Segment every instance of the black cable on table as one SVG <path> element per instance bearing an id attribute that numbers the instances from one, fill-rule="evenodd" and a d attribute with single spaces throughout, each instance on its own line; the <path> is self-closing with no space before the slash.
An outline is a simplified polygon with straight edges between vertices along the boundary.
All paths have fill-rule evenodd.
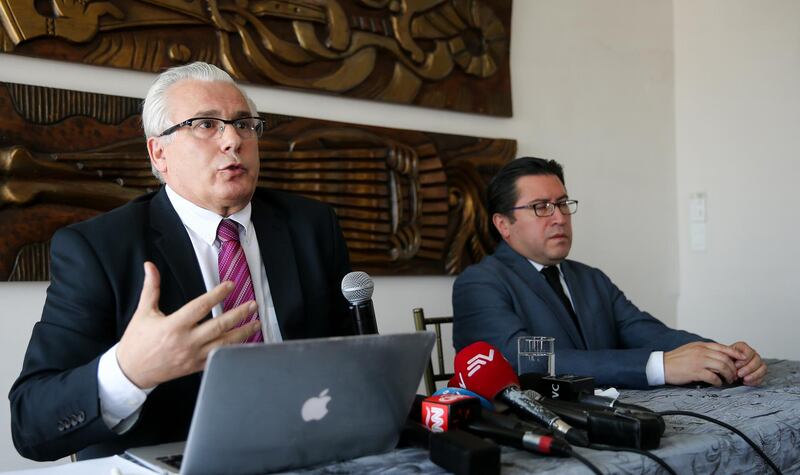
<path id="1" fill-rule="evenodd" d="M 599 468 L 592 463 L 587 459 L 573 450 L 571 456 L 582 463 L 590 469 L 594 474 L 599 475 L 603 475 Z"/>
<path id="2" fill-rule="evenodd" d="M 756 452 L 774 471 L 778 475 L 783 475 L 781 471 L 771 459 L 766 454 L 761 448 L 757 446 L 754 442 L 738 429 L 726 423 L 708 416 L 701 414 L 688 411 L 673 410 L 657 412 L 658 414 L 663 416 L 670 415 L 678 415 L 699 418 L 719 425 L 738 435 L 753 448 Z"/>
<path id="3" fill-rule="evenodd" d="M 630 452 L 639 454 L 650 458 L 663 468 L 671 475 L 677 475 L 677 473 L 662 459 L 649 451 L 626 447 L 620 447 L 601 444 L 591 444 L 589 448 L 597 450 L 604 450 L 620 452 Z"/>

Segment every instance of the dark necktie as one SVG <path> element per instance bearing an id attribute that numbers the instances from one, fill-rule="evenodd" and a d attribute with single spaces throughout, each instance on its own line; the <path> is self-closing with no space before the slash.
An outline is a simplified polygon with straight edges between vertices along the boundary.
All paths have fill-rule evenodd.
<path id="1" fill-rule="evenodd" d="M 231 280 L 235 286 L 233 291 L 223 300 L 223 313 L 250 300 L 255 300 L 254 290 L 248 265 L 242 248 L 239 241 L 238 227 L 235 222 L 229 219 L 223 219 L 218 227 L 217 236 L 221 243 L 221 247 L 218 258 L 220 282 Z M 245 340 L 246 343 L 263 341 L 262 331 L 259 331 Z M 259 318 L 257 310 L 238 325 L 243 325 Z"/>
<path id="2" fill-rule="evenodd" d="M 580 327 L 577 316 L 572 305 L 561 284 L 559 269 L 555 266 L 546 266 L 541 271 L 550 286 L 554 291 L 571 317 L 574 324 L 584 344 L 588 348 L 586 342 Z"/>

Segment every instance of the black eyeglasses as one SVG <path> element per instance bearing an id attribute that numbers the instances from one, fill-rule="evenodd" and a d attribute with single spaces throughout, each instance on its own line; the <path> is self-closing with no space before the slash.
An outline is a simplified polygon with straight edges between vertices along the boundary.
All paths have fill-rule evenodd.
<path id="1" fill-rule="evenodd" d="M 562 215 L 569 215 L 574 214 L 577 210 L 578 200 L 563 200 L 558 202 L 539 202 L 531 203 L 521 206 L 510 208 L 509 211 L 524 209 L 532 210 L 537 217 L 547 217 L 552 216 L 555 212 L 556 207 L 558 208 Z"/>
<path id="2" fill-rule="evenodd" d="M 257 117 L 247 117 L 229 120 L 210 117 L 197 117 L 188 119 L 165 130 L 158 137 L 167 136 L 184 127 L 189 127 L 192 134 L 196 137 L 202 139 L 210 139 L 216 136 L 222 136 L 227 125 L 229 124 L 233 125 L 234 129 L 242 139 L 251 139 L 260 137 L 263 132 L 263 120 Z"/>

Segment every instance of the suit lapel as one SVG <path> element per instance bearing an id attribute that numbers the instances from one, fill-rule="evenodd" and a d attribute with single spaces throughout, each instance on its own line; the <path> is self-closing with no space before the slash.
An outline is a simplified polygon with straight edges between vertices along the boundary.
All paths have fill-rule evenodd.
<path id="1" fill-rule="evenodd" d="M 255 228 L 261 255 L 267 276 L 270 291 L 282 337 L 286 339 L 296 338 L 302 334 L 305 312 L 302 295 L 302 291 L 292 239 L 287 223 L 287 217 L 279 213 L 267 203 L 254 198 L 252 202 L 252 221 Z"/>
<path id="2" fill-rule="evenodd" d="M 169 201 L 163 186 L 151 202 L 151 227 L 155 232 L 154 246 L 159 251 L 161 262 L 166 263 L 166 270 L 162 264 L 159 269 L 162 274 L 162 279 L 168 278 L 166 271 L 168 270 L 183 294 L 183 299 L 179 302 L 163 302 L 163 310 L 168 313 L 168 307 L 177 305 L 176 309 L 193 299 L 206 292 L 205 286 L 200 268 L 195 255 L 193 246 L 183 224 Z"/>
<path id="3" fill-rule="evenodd" d="M 571 317 L 559 298 L 547 282 L 545 278 L 527 259 L 516 252 L 506 242 L 501 242 L 494 255 L 512 269 L 538 298 L 542 300 L 567 334 L 575 348 L 585 348 L 582 340 Z"/>

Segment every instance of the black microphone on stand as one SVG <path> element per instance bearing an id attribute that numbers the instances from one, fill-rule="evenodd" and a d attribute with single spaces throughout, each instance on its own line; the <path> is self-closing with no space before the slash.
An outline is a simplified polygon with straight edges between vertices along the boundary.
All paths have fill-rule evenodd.
<path id="1" fill-rule="evenodd" d="M 368 274 L 364 272 L 359 271 L 348 273 L 343 279 L 341 285 L 342 294 L 349 303 L 349 309 L 354 322 L 356 333 L 360 335 L 373 334 L 378 334 L 377 327 L 373 304 L 371 299 L 374 288 L 374 283 Z"/>

